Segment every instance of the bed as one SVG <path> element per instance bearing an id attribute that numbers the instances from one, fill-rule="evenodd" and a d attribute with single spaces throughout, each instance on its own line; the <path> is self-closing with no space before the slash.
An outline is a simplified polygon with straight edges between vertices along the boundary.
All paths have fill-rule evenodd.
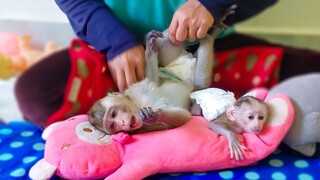
<path id="1" fill-rule="evenodd" d="M 310 180 L 319 178 L 320 162 L 320 153 L 311 158 L 306 158 L 291 150 L 282 143 L 275 152 L 274 152 L 266 158 L 251 165 L 245 167 L 221 170 L 217 171 L 212 171 L 192 173 L 181 173 L 159 174 L 151 176 L 145 179 L 155 180 L 180 179 L 188 179 L 192 180 L 197 179 L 248 179 L 252 180 L 257 179 L 297 179 Z M 43 157 L 44 153 L 44 147 L 45 141 L 41 138 L 42 130 L 27 122 L 21 121 L 12 121 L 8 123 L 0 123 L 0 142 L 1 146 L 0 151 L 0 179 L 30 179 L 28 176 L 28 171 L 34 163 Z M 55 176 L 51 179 L 59 179 L 59 177 Z"/>

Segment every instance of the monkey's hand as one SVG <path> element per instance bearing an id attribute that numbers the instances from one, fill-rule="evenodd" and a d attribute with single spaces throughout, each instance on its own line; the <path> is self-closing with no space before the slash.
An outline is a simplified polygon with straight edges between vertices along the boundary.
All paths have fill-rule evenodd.
<path id="1" fill-rule="evenodd" d="M 149 52 L 159 52 L 159 48 L 157 44 L 157 39 L 159 38 L 163 38 L 163 36 L 162 32 L 154 30 L 153 30 L 149 32 L 146 37 L 146 50 Z"/>
<path id="2" fill-rule="evenodd" d="M 150 125 L 156 122 L 158 117 L 158 111 L 154 111 L 151 107 L 142 107 L 144 108 L 140 109 L 139 114 L 139 118 L 145 123 Z"/>
<path id="3" fill-rule="evenodd" d="M 237 136 L 238 135 L 234 133 L 230 133 L 229 137 L 228 135 L 227 137 L 229 145 L 230 154 L 230 158 L 233 159 L 238 160 L 236 161 L 241 160 L 245 159 L 244 158 L 241 150 L 246 150 L 247 148 L 243 145 L 241 145 L 241 139 Z"/>

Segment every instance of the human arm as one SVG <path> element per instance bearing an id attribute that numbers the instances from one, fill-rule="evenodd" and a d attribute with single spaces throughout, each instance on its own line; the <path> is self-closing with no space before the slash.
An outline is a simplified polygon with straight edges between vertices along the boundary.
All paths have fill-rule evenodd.
<path id="1" fill-rule="evenodd" d="M 179 8 L 178 8 L 173 16 L 171 23 L 169 27 L 170 41 L 175 44 L 179 44 L 185 40 L 193 41 L 197 38 L 202 38 L 206 35 L 207 31 L 211 28 L 213 24 L 218 23 L 225 18 L 225 10 L 231 6 L 235 4 L 237 7 L 234 14 L 232 14 L 225 19 L 224 23 L 228 25 L 232 25 L 237 22 L 247 19 L 255 15 L 276 2 L 276 0 L 258 0 L 260 1 L 252 0 L 189 0 Z"/>
<path id="2" fill-rule="evenodd" d="M 121 21 L 117 19 L 107 6 L 102 1 L 92 0 L 55 0 L 60 9 L 66 14 L 74 30 L 78 37 L 95 47 L 100 52 L 107 55 L 109 68 L 113 78 L 117 85 L 120 91 L 122 91 L 130 84 L 142 79 L 144 75 L 144 50 L 142 44 L 143 42 L 134 36 L 124 25 Z"/>

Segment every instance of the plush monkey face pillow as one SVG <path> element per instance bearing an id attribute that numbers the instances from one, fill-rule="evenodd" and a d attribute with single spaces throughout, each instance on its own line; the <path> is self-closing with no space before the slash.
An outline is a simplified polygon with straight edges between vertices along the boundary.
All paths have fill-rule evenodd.
<path id="1" fill-rule="evenodd" d="M 146 177 L 157 173 L 176 172 L 205 171 L 222 169 L 248 165 L 260 160 L 264 158 L 274 151 L 282 140 L 292 123 L 293 117 L 293 109 L 290 100 L 284 95 L 277 94 L 265 101 L 269 105 L 271 110 L 270 117 L 262 131 L 258 134 L 253 134 L 245 133 L 239 134 L 244 140 L 244 144 L 248 149 L 243 152 L 244 160 L 238 161 L 234 159 L 230 159 L 230 155 L 227 138 L 219 135 L 208 128 L 208 121 L 201 117 L 193 117 L 185 124 L 177 128 L 163 131 L 152 132 L 143 134 L 129 135 L 121 133 L 110 136 L 95 128 L 88 121 L 88 115 L 83 115 L 76 116 L 64 121 L 55 123 L 47 128 L 42 135 L 46 140 L 45 153 L 44 158 L 37 162 L 31 169 L 29 175 L 33 179 L 47 179 L 55 174 L 63 178 L 70 179 L 96 179 L 100 178 L 113 179 L 142 179 Z M 252 91 L 250 95 L 253 95 L 262 99 L 269 93 L 265 91 Z M 189 159 L 193 159 L 192 163 Z"/>

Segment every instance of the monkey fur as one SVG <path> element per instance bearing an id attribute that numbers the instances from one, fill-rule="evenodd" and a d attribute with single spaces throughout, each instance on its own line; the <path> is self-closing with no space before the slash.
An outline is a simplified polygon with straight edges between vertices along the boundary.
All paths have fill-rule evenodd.
<path id="1" fill-rule="evenodd" d="M 212 81 L 213 59 L 213 38 L 208 34 L 205 38 L 201 39 L 198 49 L 193 55 L 196 59 L 195 69 L 192 75 L 193 82 L 189 83 L 173 79 L 160 77 L 159 72 L 159 66 L 164 67 L 171 63 L 172 60 L 178 58 L 185 49 L 184 45 L 175 46 L 170 43 L 167 32 L 150 31 L 146 37 L 146 78 L 143 80 L 134 84 L 122 93 L 110 93 L 105 97 L 96 102 L 88 112 L 90 122 L 99 129 L 109 134 L 113 134 L 122 131 L 132 133 L 142 133 L 159 130 L 171 129 L 182 125 L 190 119 L 191 115 L 189 111 L 191 106 L 190 93 L 195 90 L 199 90 L 210 86 Z"/>

